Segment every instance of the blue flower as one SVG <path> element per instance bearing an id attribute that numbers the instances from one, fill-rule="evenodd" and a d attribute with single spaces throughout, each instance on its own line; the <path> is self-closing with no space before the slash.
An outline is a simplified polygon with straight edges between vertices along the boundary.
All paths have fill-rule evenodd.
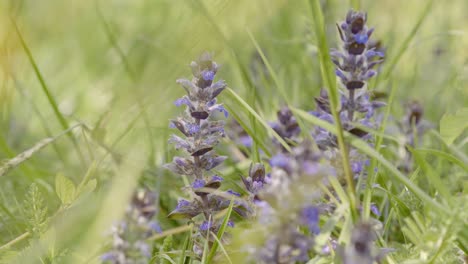
<path id="1" fill-rule="evenodd" d="M 366 44 L 368 40 L 368 35 L 366 34 L 358 34 L 354 35 L 354 40 L 359 44 Z"/>
<path id="2" fill-rule="evenodd" d="M 306 225 L 312 233 L 317 235 L 320 231 L 320 229 L 318 225 L 319 224 L 319 220 L 320 212 L 318 208 L 314 206 L 308 206 L 302 210 L 302 214 L 301 217 L 302 223 Z"/>
<path id="3" fill-rule="evenodd" d="M 347 78 L 342 71 L 341 71 L 337 69 L 336 68 L 335 73 L 336 75 L 342 79 L 346 80 Z"/>
<path id="4" fill-rule="evenodd" d="M 184 207 L 190 206 L 190 202 L 184 199 L 180 199 L 178 202 L 176 209 L 180 209 Z"/>
<path id="5" fill-rule="evenodd" d="M 223 178 L 217 175 L 214 175 L 211 179 L 211 181 L 223 181 Z"/>
<path id="6" fill-rule="evenodd" d="M 155 221 L 151 221 L 148 223 L 148 227 L 155 232 L 160 233 L 162 232 L 162 229 L 160 225 Z"/>
<path id="7" fill-rule="evenodd" d="M 178 107 L 182 106 L 180 105 L 185 105 L 190 106 L 191 104 L 188 98 L 184 96 L 184 97 L 178 99 L 173 103 Z"/>
<path id="8" fill-rule="evenodd" d="M 191 135 L 198 133 L 200 130 L 200 126 L 196 124 L 187 124 L 186 127 L 187 128 L 187 132 Z"/>
<path id="9" fill-rule="evenodd" d="M 240 197 L 240 193 L 238 193 L 230 189 L 225 192 L 230 193 L 228 194 L 233 195 L 239 197 Z"/>
<path id="10" fill-rule="evenodd" d="M 206 70 L 201 73 L 202 77 L 205 81 L 212 81 L 214 79 L 215 73 L 213 71 L 209 70 Z"/>
<path id="11" fill-rule="evenodd" d="M 211 227 L 211 222 L 205 221 L 200 225 L 200 230 L 202 231 L 206 231 L 210 229 Z"/>
<path id="12" fill-rule="evenodd" d="M 115 252 L 108 252 L 100 256 L 101 261 L 105 262 L 108 261 L 117 261 L 117 257 Z"/>
<path id="13" fill-rule="evenodd" d="M 205 181 L 200 179 L 197 179 L 193 182 L 192 187 L 196 189 L 204 187 L 206 183 Z"/>
<path id="14" fill-rule="evenodd" d="M 374 215 L 376 215 L 378 217 L 382 216 L 381 215 L 381 214 L 378 208 L 375 204 L 372 203 L 370 207 L 370 209 Z"/>
<path id="15" fill-rule="evenodd" d="M 270 165 L 273 167 L 286 168 L 289 166 L 289 162 L 290 162 L 289 158 L 283 154 L 282 155 L 281 153 L 274 156 L 270 159 Z"/>

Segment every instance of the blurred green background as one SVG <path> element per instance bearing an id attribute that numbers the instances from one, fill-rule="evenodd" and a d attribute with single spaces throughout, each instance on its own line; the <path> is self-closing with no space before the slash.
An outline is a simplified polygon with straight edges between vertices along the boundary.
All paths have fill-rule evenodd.
<path id="1" fill-rule="evenodd" d="M 172 102 L 185 93 L 175 82 L 177 78 L 190 76 L 189 63 L 205 50 L 212 51 L 221 69 L 218 75 L 268 121 L 274 119 L 276 109 L 283 104 L 279 89 L 286 91 L 289 103 L 307 110 L 314 108 L 313 98 L 322 86 L 310 13 L 305 1 L 257 0 L 208 0 L 204 1 L 160 0 L 43 1 L 27 0 L 1 0 L 0 9 L 0 160 L 10 159 L 45 138 L 60 134 L 64 129 L 44 91 L 46 87 L 68 125 L 83 123 L 90 130 L 73 129 L 74 143 L 65 135 L 42 150 L 0 179 L 0 244 L 4 244 L 25 232 L 27 226 L 22 205 L 31 182 L 37 182 L 44 197 L 49 216 L 61 205 L 55 193 L 54 180 L 59 172 L 78 184 L 92 165 L 96 165 L 92 177 L 97 179 L 99 192 L 54 222 L 59 230 L 68 232 L 66 237 L 59 233 L 58 239 L 75 243 L 90 248 L 84 241 L 97 241 L 112 219 L 122 213 L 132 189 L 138 182 L 155 190 L 166 186 L 160 194 L 162 208 L 160 217 L 165 229 L 175 224 L 164 219 L 167 210 L 174 206 L 183 181 L 159 169 L 174 151 L 166 149 L 168 120 L 181 111 Z M 402 114 L 404 102 L 414 99 L 421 101 L 426 108 L 426 118 L 436 125 L 442 115 L 468 105 L 468 2 L 464 0 L 433 1 L 431 9 L 392 72 L 373 89 L 388 91 L 391 83 L 397 86 L 396 99 L 391 111 L 397 117 Z M 381 41 L 386 50 L 388 60 L 392 60 L 417 22 L 428 0 L 355 1 L 331 0 L 322 2 L 331 47 L 337 47 L 336 22 L 342 20 L 350 7 L 358 5 L 368 13 L 368 24 L 376 27 L 373 38 Z M 253 35 L 279 77 L 279 88 L 264 69 L 248 32 Z M 19 37 L 19 31 L 46 85 L 41 85 Z M 225 104 L 235 109 L 234 103 L 221 96 Z M 243 119 L 249 117 L 239 113 Z"/>

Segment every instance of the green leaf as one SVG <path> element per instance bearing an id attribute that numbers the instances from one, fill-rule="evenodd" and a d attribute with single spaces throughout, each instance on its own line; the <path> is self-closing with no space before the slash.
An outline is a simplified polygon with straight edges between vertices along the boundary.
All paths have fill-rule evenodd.
<path id="1" fill-rule="evenodd" d="M 440 132 L 441 136 L 447 145 L 451 145 L 457 137 L 461 135 L 464 130 L 468 128 L 468 108 L 463 108 L 459 110 L 454 114 L 445 114 L 442 118 L 440 122 Z"/>
<path id="2" fill-rule="evenodd" d="M 229 207 L 228 207 L 226 215 L 221 226 L 218 231 L 217 236 L 216 243 L 214 243 L 208 256 L 207 262 L 205 263 L 211 263 L 215 255 L 217 250 L 220 245 L 219 243 L 225 231 L 232 212 L 234 203 L 234 200 L 231 200 Z"/>
<path id="3" fill-rule="evenodd" d="M 62 202 L 62 204 L 67 205 L 71 203 L 74 199 L 76 194 L 76 189 L 74 184 L 70 179 L 66 178 L 63 174 L 59 173 L 56 177 L 55 182 L 56 193 Z"/>
<path id="4" fill-rule="evenodd" d="M 86 195 L 90 193 L 95 190 L 95 189 L 97 185 L 97 180 L 95 179 L 91 179 L 93 180 L 88 181 L 82 188 L 78 189 L 76 194 L 77 198 L 79 196 L 81 197 Z"/>

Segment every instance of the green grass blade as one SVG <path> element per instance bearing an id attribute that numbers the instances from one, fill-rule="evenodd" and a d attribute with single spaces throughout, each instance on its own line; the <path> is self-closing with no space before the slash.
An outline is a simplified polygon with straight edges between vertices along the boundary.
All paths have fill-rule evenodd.
<path id="1" fill-rule="evenodd" d="M 230 204 L 227 210 L 226 215 L 220 228 L 218 231 L 217 236 L 216 243 L 214 243 L 208 256 L 206 264 L 207 263 L 211 263 L 213 259 L 220 244 L 220 240 L 222 237 L 227 227 L 227 225 L 231 215 L 234 203 L 234 200 L 231 200 Z"/>
<path id="2" fill-rule="evenodd" d="M 23 49 L 27 56 L 30 63 L 39 82 L 43 92 L 46 95 L 48 102 L 52 108 L 55 115 L 60 124 L 64 130 L 68 130 L 70 128 L 68 123 L 66 119 L 59 110 L 58 105 L 50 91 L 41 72 L 40 72 L 39 68 L 36 63 L 32 53 L 29 48 L 24 39 L 17 25 L 15 20 L 11 17 L 11 21 L 14 27 Z M 76 140 L 71 133 L 67 135 L 73 144 L 77 152 L 79 158 L 82 164 L 82 165 L 86 165 L 84 157 Z"/>
<path id="3" fill-rule="evenodd" d="M 214 236 L 213 237 L 219 246 L 221 250 L 230 264 L 232 264 L 232 261 L 229 256 L 227 252 L 221 242 L 213 232 L 210 233 Z"/>
<path id="4" fill-rule="evenodd" d="M 290 152 L 292 150 L 291 149 L 287 143 L 268 125 L 269 124 L 258 115 L 252 107 L 251 107 L 238 95 L 230 88 L 226 88 L 226 93 L 224 93 L 224 95 L 228 95 L 229 98 L 236 103 L 241 107 L 248 113 L 254 116 L 259 123 L 262 124 L 265 129 L 272 134 L 275 138 L 286 150 Z"/>
<path id="5" fill-rule="evenodd" d="M 184 264 L 185 262 L 186 256 L 186 252 L 191 249 L 189 247 L 190 243 L 192 234 L 191 230 L 187 235 L 187 236 L 182 247 L 182 252 L 180 256 L 180 258 L 178 264 Z"/>
<path id="6" fill-rule="evenodd" d="M 336 128 L 338 143 L 343 162 L 344 170 L 349 192 L 351 211 L 353 215 L 353 220 L 356 220 L 357 216 L 357 197 L 355 191 L 354 182 L 349 160 L 349 154 L 345 144 L 342 126 L 338 111 L 339 105 L 340 107 L 338 90 L 336 86 L 336 80 L 330 55 L 330 50 L 327 41 L 324 20 L 319 0 L 310 0 L 308 1 L 314 23 L 314 31 L 318 42 L 321 73 L 330 98 L 330 107 Z"/>

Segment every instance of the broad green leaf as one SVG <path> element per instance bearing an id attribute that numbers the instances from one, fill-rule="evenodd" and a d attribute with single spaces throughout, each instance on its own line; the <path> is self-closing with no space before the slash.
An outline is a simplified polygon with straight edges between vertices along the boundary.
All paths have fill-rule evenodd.
<path id="1" fill-rule="evenodd" d="M 445 114 L 442 118 L 440 122 L 440 132 L 441 136 L 447 145 L 451 145 L 457 137 L 461 135 L 464 130 L 468 128 L 468 108 L 463 108 L 459 110 L 454 114 Z"/>
<path id="2" fill-rule="evenodd" d="M 89 181 L 80 189 L 79 189 L 77 194 L 75 195 L 80 197 L 86 195 L 90 193 L 95 189 L 97 185 L 97 180 L 95 179 L 93 179 Z"/>
<path id="3" fill-rule="evenodd" d="M 71 203 L 74 199 L 75 198 L 76 190 L 74 183 L 69 179 L 64 176 L 63 174 L 59 173 L 58 173 L 55 180 L 55 186 L 56 192 L 58 196 L 62 202 L 62 204 L 67 205 Z"/>

